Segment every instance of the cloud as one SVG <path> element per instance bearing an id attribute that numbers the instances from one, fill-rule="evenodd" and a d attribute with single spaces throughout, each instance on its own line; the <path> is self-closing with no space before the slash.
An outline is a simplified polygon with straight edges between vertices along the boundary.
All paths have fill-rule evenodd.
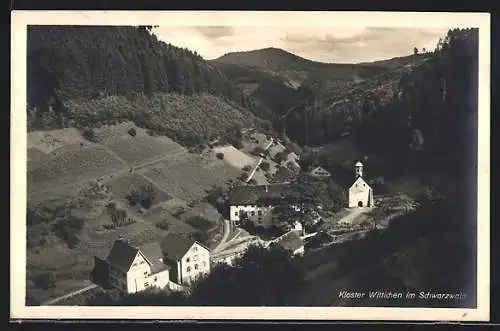
<path id="1" fill-rule="evenodd" d="M 414 47 L 433 49 L 437 43 L 438 39 L 446 34 L 447 29 L 431 29 L 372 27 L 292 27 L 244 26 L 186 26 L 184 27 L 159 27 L 154 31 L 158 38 L 179 47 L 185 47 L 197 52 L 206 59 L 213 59 L 230 52 L 253 50 L 269 47 L 281 48 L 307 59 L 324 62 L 343 63 L 353 63 L 373 61 L 411 54 Z"/>
<path id="2" fill-rule="evenodd" d="M 201 34 L 209 39 L 218 39 L 222 37 L 231 36 L 233 35 L 233 28 L 229 27 L 221 26 L 212 26 L 208 27 L 199 27 L 193 28 Z"/>
<path id="3" fill-rule="evenodd" d="M 348 62 L 353 63 L 371 61 L 406 55 L 410 54 L 414 47 L 433 49 L 437 43 L 438 39 L 447 32 L 443 29 L 438 29 L 390 28 L 380 28 L 370 27 L 359 33 L 346 37 L 340 37 L 333 32 L 326 32 L 322 34 L 307 36 L 288 33 L 281 39 L 284 43 L 284 48 L 295 54 L 312 59 L 328 62 Z"/>

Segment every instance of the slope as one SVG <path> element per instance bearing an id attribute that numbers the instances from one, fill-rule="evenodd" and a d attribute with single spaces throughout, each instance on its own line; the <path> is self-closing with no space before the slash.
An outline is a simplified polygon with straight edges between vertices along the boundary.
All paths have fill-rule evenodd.
<path id="1" fill-rule="evenodd" d="M 28 78 L 28 130 L 76 126 L 86 126 L 107 120 L 131 120 L 136 121 L 136 117 L 146 117 L 142 110 L 134 106 L 138 100 L 143 102 L 145 97 L 155 99 L 155 95 L 176 94 L 185 95 L 182 109 L 176 108 L 184 114 L 178 120 L 189 116 L 190 108 L 198 108 L 196 95 L 206 93 L 218 98 L 222 108 L 229 108 L 236 112 L 244 111 L 243 116 L 255 122 L 259 120 L 251 113 L 260 113 L 265 111 L 233 85 L 217 68 L 208 63 L 195 53 L 161 42 L 145 27 L 95 26 L 30 26 L 28 32 L 28 60 L 27 64 Z M 80 103 L 85 104 L 89 100 L 99 100 L 105 104 L 113 96 L 120 96 L 122 108 L 136 108 L 127 116 L 122 116 L 126 111 L 118 114 L 98 108 L 88 110 L 84 120 L 71 108 Z M 220 131 L 224 128 L 228 115 L 212 114 L 209 109 L 199 120 L 205 120 L 207 115 L 215 117 L 213 123 L 221 123 Z M 197 138 L 203 138 L 204 133 L 196 132 Z"/>

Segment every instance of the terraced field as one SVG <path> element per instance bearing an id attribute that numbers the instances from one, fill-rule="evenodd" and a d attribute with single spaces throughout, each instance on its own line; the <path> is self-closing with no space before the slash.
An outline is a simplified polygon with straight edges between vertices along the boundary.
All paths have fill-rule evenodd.
<path id="1" fill-rule="evenodd" d="M 168 193 L 160 189 L 156 186 L 151 183 L 146 179 L 142 176 L 137 174 L 131 174 L 123 176 L 117 177 L 106 184 L 111 192 L 116 198 L 121 199 L 125 199 L 131 190 L 138 189 L 142 186 L 146 185 L 150 185 L 154 189 L 155 193 L 155 199 L 153 203 L 158 203 L 169 200 L 172 198 Z"/>
<path id="2" fill-rule="evenodd" d="M 229 179 L 234 179 L 240 174 L 239 170 L 232 167 L 219 161 L 208 162 L 200 157 L 195 156 L 191 156 L 183 160 L 173 160 L 169 158 L 160 162 L 140 170 L 140 172 L 165 189 L 174 196 L 180 199 L 187 201 L 199 200 L 206 196 L 206 191 L 216 185 L 224 185 Z"/>
<path id="3" fill-rule="evenodd" d="M 133 137 L 129 135 L 116 139 L 106 143 L 106 146 L 119 157 L 128 163 L 133 166 L 166 156 L 173 158 L 186 155 L 188 151 L 180 145 L 168 139 L 164 139 L 157 137 L 146 136 L 148 135 Z"/>
<path id="4" fill-rule="evenodd" d="M 154 226 L 157 222 L 163 222 L 168 224 L 168 228 L 167 231 L 171 233 L 190 233 L 195 231 L 195 229 L 184 221 L 174 216 L 168 211 L 161 207 L 155 207 L 149 210 L 147 214 L 143 216 L 144 220 L 148 222 Z M 161 229 L 157 231 L 162 231 Z"/>
<path id="5" fill-rule="evenodd" d="M 27 180 L 29 191 L 36 191 L 40 189 L 51 188 L 72 183 L 94 178 L 104 174 L 116 171 L 124 167 L 123 163 L 101 146 L 92 144 L 81 147 L 80 143 L 59 148 L 48 155 L 48 158 L 41 164 L 35 165 L 35 168 L 28 169 Z"/>

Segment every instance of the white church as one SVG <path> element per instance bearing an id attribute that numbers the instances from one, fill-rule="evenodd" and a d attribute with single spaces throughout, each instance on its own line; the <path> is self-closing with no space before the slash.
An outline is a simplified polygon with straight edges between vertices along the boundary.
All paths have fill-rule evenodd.
<path id="1" fill-rule="evenodd" d="M 355 176 L 355 180 L 349 189 L 348 195 L 349 199 L 348 208 L 364 207 L 373 207 L 373 190 L 363 178 L 363 165 L 361 162 L 357 162 L 354 167 Z"/>

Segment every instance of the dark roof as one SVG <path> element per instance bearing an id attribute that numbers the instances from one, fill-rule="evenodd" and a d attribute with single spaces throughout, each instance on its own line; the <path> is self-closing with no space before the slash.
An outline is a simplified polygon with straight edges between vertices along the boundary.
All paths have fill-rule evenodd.
<path id="1" fill-rule="evenodd" d="M 159 262 L 151 265 L 151 274 L 156 274 L 165 270 L 170 270 L 171 268 L 167 265 L 161 262 Z"/>
<path id="2" fill-rule="evenodd" d="M 115 267 L 124 271 L 128 271 L 131 265 L 139 250 L 139 249 L 122 240 L 118 239 L 115 242 L 107 258 L 107 262 Z"/>
<path id="3" fill-rule="evenodd" d="M 286 250 L 290 250 L 293 252 L 298 249 L 304 246 L 304 242 L 300 237 L 300 235 L 298 231 L 294 231 L 292 230 L 287 233 L 274 242 Z"/>
<path id="4" fill-rule="evenodd" d="M 155 242 L 153 242 L 140 246 L 140 250 L 147 259 L 153 264 L 161 258 L 163 257 L 162 251 L 159 243 Z"/>
<path id="5" fill-rule="evenodd" d="M 289 190 L 293 190 L 293 185 L 289 184 L 275 184 L 273 185 L 250 185 L 238 186 L 232 189 L 229 193 L 228 201 L 230 205 L 254 205 L 258 203 L 259 199 L 266 198 L 279 198 L 281 194 Z"/>
<path id="6" fill-rule="evenodd" d="M 176 234 L 167 234 L 163 239 L 161 243 L 161 251 L 170 257 L 177 259 L 181 259 L 184 255 L 195 242 L 196 241 L 185 236 Z"/>
<path id="7" fill-rule="evenodd" d="M 151 263 L 151 270 L 152 274 L 158 273 L 164 270 L 171 268 L 163 263 L 163 253 L 160 246 L 159 242 L 153 242 L 141 246 L 140 249 L 143 254 Z"/>

